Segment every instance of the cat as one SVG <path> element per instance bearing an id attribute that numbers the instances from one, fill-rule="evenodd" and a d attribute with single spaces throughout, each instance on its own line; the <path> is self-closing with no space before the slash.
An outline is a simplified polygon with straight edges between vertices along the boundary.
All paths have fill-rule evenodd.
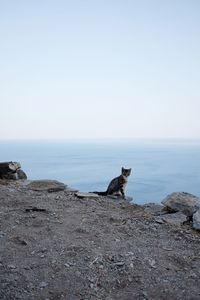
<path id="1" fill-rule="evenodd" d="M 107 190 L 104 192 L 93 192 L 99 195 L 106 196 L 106 195 L 110 195 L 121 194 L 124 200 L 125 198 L 126 200 L 125 193 L 125 187 L 128 181 L 128 176 L 130 176 L 131 172 L 131 167 L 130 169 L 126 169 L 122 167 L 121 171 L 121 175 L 113 179 L 112 180 L 108 186 Z"/>

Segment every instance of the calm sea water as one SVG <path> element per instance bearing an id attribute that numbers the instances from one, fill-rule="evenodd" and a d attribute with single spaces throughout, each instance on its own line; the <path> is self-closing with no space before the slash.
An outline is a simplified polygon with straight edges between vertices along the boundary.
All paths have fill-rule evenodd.
<path id="1" fill-rule="evenodd" d="M 200 140 L 133 140 L 131 141 L 67 141 L 0 141 L 0 161 L 18 161 L 22 163 L 22 168 L 27 174 L 30 179 L 56 179 L 61 181 L 74 188 L 84 191 L 90 191 L 97 190 L 102 191 L 106 190 L 109 181 L 120 174 L 122 166 L 133 169 L 133 173 L 130 177 L 127 187 L 127 195 L 132 196 L 135 203 L 159 202 L 168 194 L 175 191 L 184 191 L 200 196 Z"/>

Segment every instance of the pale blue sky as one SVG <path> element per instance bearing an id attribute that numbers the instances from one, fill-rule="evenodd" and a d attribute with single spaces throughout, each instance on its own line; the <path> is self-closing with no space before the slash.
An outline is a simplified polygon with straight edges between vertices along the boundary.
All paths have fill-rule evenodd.
<path id="1" fill-rule="evenodd" d="M 200 1 L 196 0 L 131 0 L 120 1 L 116 0 L 76 0 L 72 1 L 62 0 L 0 0 L 0 103 L 1 107 L 0 122 L 0 139 L 27 138 L 125 138 L 200 138 Z"/>

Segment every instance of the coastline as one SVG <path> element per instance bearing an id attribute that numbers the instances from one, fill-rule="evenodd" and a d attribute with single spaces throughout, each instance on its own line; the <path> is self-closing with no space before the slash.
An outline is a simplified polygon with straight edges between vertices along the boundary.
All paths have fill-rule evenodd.
<path id="1" fill-rule="evenodd" d="M 147 140 L 137 140 L 111 143 L 100 141 L 95 143 L 83 141 L 79 141 L 79 143 L 60 141 L 55 142 L 54 140 L 40 142 L 34 141 L 14 141 L 0 143 L 1 153 L 1 161 L 8 161 L 12 159 L 20 162 L 29 179 L 54 178 L 84 192 L 97 190 L 104 191 L 107 187 L 110 181 L 121 173 L 121 166 L 132 168 L 132 173 L 129 179 L 126 189 L 128 195 L 133 197 L 136 203 L 141 204 L 151 202 L 155 202 L 159 203 L 165 196 L 177 190 L 182 191 L 184 190 L 200 197 L 199 178 L 200 145 L 199 141 L 182 141 L 159 140 L 155 141 Z"/>

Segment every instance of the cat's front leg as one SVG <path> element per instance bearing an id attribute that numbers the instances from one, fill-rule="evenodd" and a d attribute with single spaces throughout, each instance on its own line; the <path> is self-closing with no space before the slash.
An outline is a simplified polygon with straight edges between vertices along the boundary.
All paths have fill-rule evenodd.
<path id="1" fill-rule="evenodd" d="M 122 188 L 121 187 L 120 191 L 123 199 L 126 200 L 125 193 L 124 194 L 124 189 Z"/>

